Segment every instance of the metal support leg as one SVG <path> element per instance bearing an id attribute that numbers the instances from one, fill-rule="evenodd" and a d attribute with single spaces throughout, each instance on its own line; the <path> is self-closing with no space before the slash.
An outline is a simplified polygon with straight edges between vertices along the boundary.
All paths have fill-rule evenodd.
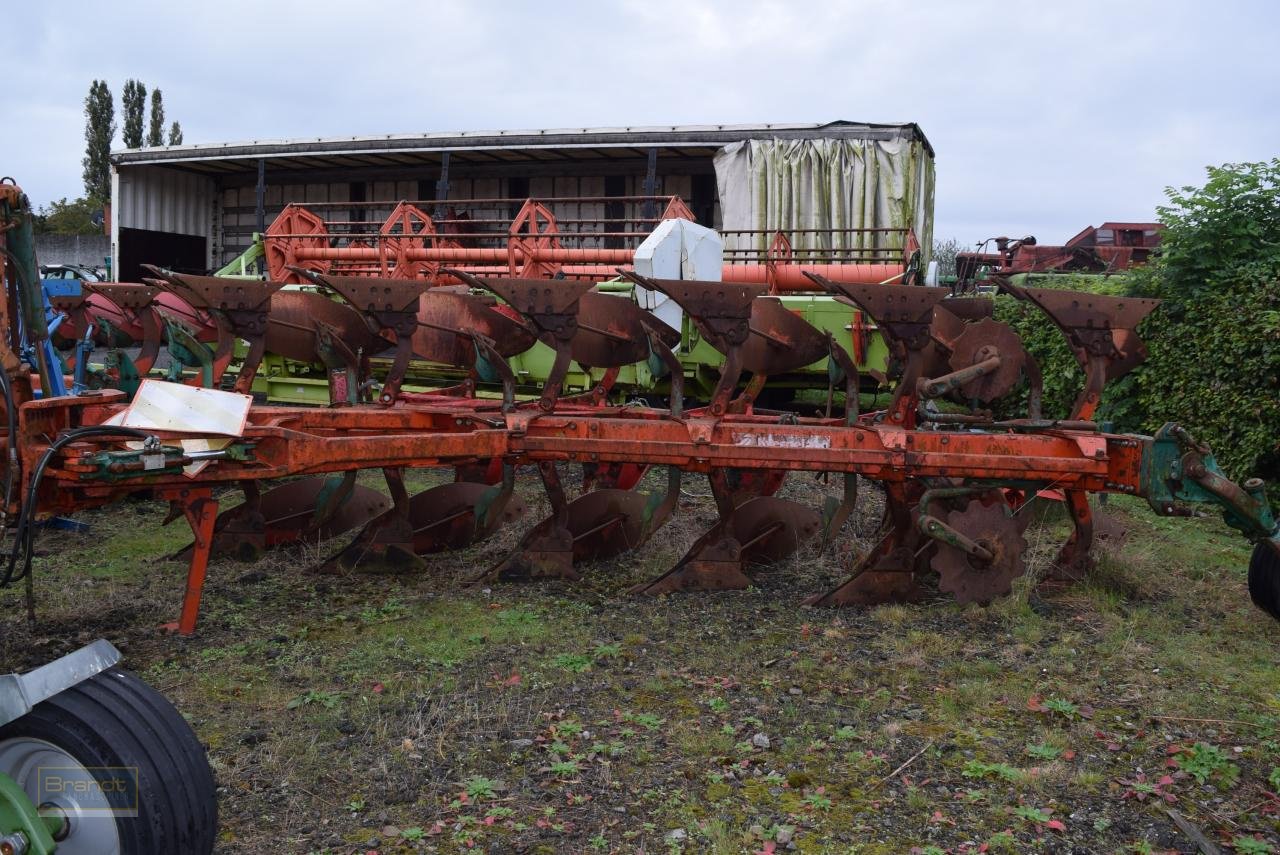
<path id="1" fill-rule="evenodd" d="M 184 488 L 173 491 L 161 492 L 160 497 L 169 499 L 171 506 L 169 520 L 176 519 L 178 515 L 184 516 L 192 529 L 194 540 L 192 547 L 186 587 L 179 621 L 165 624 L 161 628 L 185 636 L 191 636 L 195 630 L 214 534 L 214 525 L 217 515 L 218 501 L 212 498 L 210 488 L 192 489 Z"/>

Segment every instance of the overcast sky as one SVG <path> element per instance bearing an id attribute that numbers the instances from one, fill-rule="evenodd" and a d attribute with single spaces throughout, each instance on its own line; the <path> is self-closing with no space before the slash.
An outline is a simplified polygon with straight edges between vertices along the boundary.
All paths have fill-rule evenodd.
<path id="1" fill-rule="evenodd" d="M 428 131 L 670 124 L 855 121 L 919 123 L 937 152 L 936 236 L 971 243 L 997 234 L 1032 234 L 1056 244 L 1090 223 L 1153 218 L 1166 186 L 1201 182 L 1205 165 L 1280 156 L 1280 2 L 1201 2 L 947 2 L 860 0 L 833 3 L 676 0 L 565 3 L 379 2 L 130 3 L 116 2 L 14 3 L 3 12 L 8 60 L 0 93 L 0 174 L 13 175 L 37 203 L 82 193 L 83 100 L 92 78 L 106 78 L 116 99 L 129 76 L 163 90 L 168 118 L 181 121 L 187 143 Z"/>

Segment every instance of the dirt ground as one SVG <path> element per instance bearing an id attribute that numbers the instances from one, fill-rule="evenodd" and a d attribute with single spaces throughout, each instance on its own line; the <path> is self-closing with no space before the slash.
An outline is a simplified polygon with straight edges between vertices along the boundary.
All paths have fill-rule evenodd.
<path id="1" fill-rule="evenodd" d="M 716 517 L 703 479 L 688 484 L 677 517 L 642 549 L 586 568 L 581 583 L 465 586 L 464 582 L 502 557 L 545 508 L 532 476 L 522 476 L 530 517 L 471 550 L 434 556 L 421 575 L 326 577 L 304 572 L 338 542 L 270 556 L 252 566 L 221 558 L 212 565 L 197 637 L 166 637 L 156 625 L 177 615 L 184 567 L 157 559 L 189 539 L 181 523 L 158 529 L 165 508 L 142 500 L 83 515 L 91 533 L 43 532 L 35 570 L 40 619 L 32 633 L 22 615 L 20 591 L 0 591 L 0 672 L 33 666 L 101 635 L 122 649 L 129 665 L 172 698 L 206 744 L 219 786 L 222 853 L 589 852 L 1128 853 L 1197 851 L 1167 812 L 1172 810 L 1229 852 L 1280 852 L 1280 628 L 1249 604 L 1244 581 L 1249 546 L 1214 518 L 1160 519 L 1132 499 L 1108 504 L 1117 531 L 1089 582 L 1040 592 L 1032 586 L 1067 533 L 1052 508 L 1028 528 L 1030 573 L 1011 597 L 985 609 L 935 595 L 922 604 L 861 611 L 801 608 L 801 599 L 839 582 L 877 524 L 878 496 L 865 488 L 858 519 L 822 554 L 815 545 L 755 577 L 758 586 L 743 592 L 634 598 L 626 589 L 668 568 Z M 825 486 L 797 476 L 783 493 L 813 504 Z"/>

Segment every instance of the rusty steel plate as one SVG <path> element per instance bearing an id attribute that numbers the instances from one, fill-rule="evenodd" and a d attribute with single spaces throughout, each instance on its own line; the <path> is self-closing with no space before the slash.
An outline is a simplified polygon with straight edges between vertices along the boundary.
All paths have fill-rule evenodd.
<path id="1" fill-rule="evenodd" d="M 493 341 L 495 348 L 504 358 L 521 353 L 533 346 L 536 339 L 534 334 L 520 322 L 496 310 L 491 302 L 482 297 L 451 289 L 432 289 L 421 295 L 417 314 L 418 328 L 413 337 L 414 354 L 433 361 L 466 367 L 474 363 L 474 347 L 472 337 L 461 333 L 477 333 Z"/>
<path id="2" fill-rule="evenodd" d="M 916 580 L 916 569 L 926 555 L 916 553 L 922 536 L 914 526 L 901 530 L 890 527 L 874 547 L 857 561 L 850 577 L 830 591 L 807 598 L 805 605 L 818 607 L 873 606 L 891 602 L 916 602 L 923 597 L 924 592 Z M 926 544 L 926 553 L 932 551 L 932 544 Z"/>
<path id="3" fill-rule="evenodd" d="M 629 298 L 587 290 L 579 299 L 577 319 L 578 328 L 571 341 L 571 355 L 580 366 L 604 368 L 627 365 L 647 360 L 650 350 L 645 320 L 650 317 Z"/>
<path id="4" fill-rule="evenodd" d="M 862 308 L 879 325 L 928 325 L 932 318 L 934 307 L 951 296 L 950 289 L 937 287 L 848 283 L 828 280 L 823 280 L 824 284 L 828 284 Z"/>
<path id="5" fill-rule="evenodd" d="M 965 398 L 988 402 L 1003 396 L 1013 389 L 1019 381 L 1026 363 L 1027 355 L 1020 338 L 1016 332 L 1006 324 L 987 318 L 967 325 L 964 331 L 952 343 L 952 352 L 949 363 L 951 370 L 956 371 L 978 364 L 994 356 L 1000 356 L 1000 366 L 994 372 L 972 380 L 960 387 L 960 391 Z"/>
<path id="6" fill-rule="evenodd" d="M 284 287 L 286 283 L 173 273 L 152 265 L 141 265 L 158 278 L 148 282 L 172 290 L 193 306 L 200 308 L 227 311 L 249 311 L 265 309 L 274 293 Z"/>
<path id="7" fill-rule="evenodd" d="M 152 305 L 164 315 L 180 322 L 194 333 L 199 341 L 208 343 L 218 341 L 219 331 L 217 326 L 208 315 L 199 311 L 180 296 L 172 292 L 157 289 Z"/>
<path id="8" fill-rule="evenodd" d="M 821 527 L 821 514 L 806 506 L 792 501 L 771 496 L 761 496 L 748 500 L 736 508 L 725 522 L 726 531 L 741 545 L 741 560 L 748 564 L 765 564 L 778 561 L 791 555 L 803 542 L 817 533 Z"/>
<path id="9" fill-rule="evenodd" d="M 994 301 L 991 297 L 977 296 L 953 296 L 942 301 L 939 306 L 957 318 L 966 321 L 976 321 L 994 316 Z"/>
<path id="10" fill-rule="evenodd" d="M 86 300 L 86 312 L 98 324 L 99 332 L 95 334 L 95 339 L 104 346 L 113 347 L 127 347 L 140 342 L 144 336 L 144 331 L 135 311 L 127 312 L 106 295 L 92 290 Z M 118 335 L 108 341 L 107 334 L 102 328 L 102 322 L 107 322 Z"/>
<path id="11" fill-rule="evenodd" d="M 731 346 L 745 344 L 749 335 L 749 324 L 756 298 L 764 294 L 768 288 L 766 284 L 753 285 L 710 281 L 654 279 L 623 271 L 624 276 L 640 286 L 666 294 L 689 314 L 702 334 L 712 346 L 724 354 Z"/>
<path id="12" fill-rule="evenodd" d="M 265 341 L 266 351 L 299 362 L 316 362 L 316 334 L 313 321 L 319 321 L 337 330 L 341 339 L 352 351 L 361 350 L 368 355 L 378 353 L 390 347 L 390 342 L 372 332 L 359 313 L 349 306 L 318 293 L 293 290 L 276 292 L 271 298 Z"/>
<path id="13" fill-rule="evenodd" d="M 945 349 L 950 350 L 954 342 L 965 330 L 967 323 L 962 315 L 958 315 L 952 311 L 952 304 L 956 300 L 945 300 L 936 307 L 930 328 L 930 335 L 935 341 L 940 343 Z M 848 298 L 838 297 L 837 299 L 843 302 Z"/>
<path id="14" fill-rule="evenodd" d="M 487 538 L 502 525 L 520 518 L 525 513 L 526 505 L 519 496 L 510 495 L 501 513 L 495 514 L 483 525 L 478 514 L 481 504 L 500 500 L 501 487 L 471 482 L 451 482 L 434 487 L 414 495 L 409 500 L 409 516 L 413 531 L 413 550 L 419 555 L 451 549 L 460 549 Z"/>
<path id="15" fill-rule="evenodd" d="M 477 280 L 482 287 L 492 291 L 522 314 L 530 317 L 568 315 L 576 314 L 575 306 L 584 294 L 594 288 L 594 283 L 588 281 L 486 277 Z"/>
<path id="16" fill-rule="evenodd" d="M 311 274 L 312 281 L 330 287 L 361 312 L 392 312 L 397 313 L 416 312 L 419 296 L 430 287 L 430 283 L 424 280 L 391 279 L 372 277 Z"/>
<path id="17" fill-rule="evenodd" d="M 574 536 L 574 561 L 589 561 L 607 559 L 640 546 L 664 520 L 657 520 L 655 525 L 648 525 L 645 515 L 650 498 L 649 494 L 624 489 L 599 489 L 580 496 L 568 505 L 568 527 Z"/>
<path id="18" fill-rule="evenodd" d="M 1128 329 L 1113 329 L 1111 333 L 1113 347 L 1116 354 L 1107 362 L 1107 380 L 1111 381 L 1123 376 L 1146 360 L 1148 353 L 1146 346 L 1136 332 Z"/>
<path id="19" fill-rule="evenodd" d="M 768 375 L 798 370 L 826 357 L 829 351 L 826 336 L 797 314 L 789 310 L 777 298 L 761 297 L 752 302 L 750 320 L 750 336 L 742 349 L 743 368 L 748 371 Z"/>
<path id="20" fill-rule="evenodd" d="M 1112 296 L 1056 289 L 1022 288 L 1023 292 L 1061 327 L 1073 330 L 1098 329 L 1133 329 L 1162 302 L 1155 299 Z"/>
<path id="21" fill-rule="evenodd" d="M 318 526 L 311 528 L 318 498 L 330 476 L 320 475 L 295 480 L 273 488 L 261 495 L 258 514 L 245 514 L 246 506 L 242 504 L 221 512 L 216 519 L 212 555 L 236 555 L 245 560 L 256 559 L 262 548 L 270 548 L 296 542 L 305 536 L 310 542 L 328 539 L 368 523 L 391 507 L 389 499 L 378 491 L 358 485 L 340 506 Z M 190 544 L 169 557 L 173 560 L 185 560 L 190 557 L 192 548 Z"/>
<path id="22" fill-rule="evenodd" d="M 101 295 L 122 309 L 129 309 L 136 310 L 150 305 L 160 290 L 156 287 L 139 283 L 100 283 L 84 283 L 83 287 L 91 293 Z"/>
<path id="23" fill-rule="evenodd" d="M 314 529 L 310 529 L 316 506 L 317 499 L 331 476 L 320 475 L 289 482 L 263 493 L 260 500 L 260 507 L 266 528 L 266 546 L 271 546 L 292 541 L 304 534 L 310 539 L 320 540 L 330 538 L 365 524 L 390 508 L 390 500 L 383 494 L 366 486 L 355 485 L 347 498 L 330 516 Z"/>
<path id="24" fill-rule="evenodd" d="M 577 316 L 581 297 L 595 285 L 589 281 L 492 277 L 481 279 L 458 271 L 451 272 L 478 287 L 491 291 L 507 303 L 509 307 L 531 321 L 537 328 L 543 342 L 558 350 L 561 343 L 571 341 L 577 330 Z"/>
<path id="25" fill-rule="evenodd" d="M 1024 553 L 1027 545 L 1018 521 L 1011 516 L 1003 503 L 989 504 L 974 499 L 964 509 L 948 512 L 943 520 L 947 525 L 992 552 L 995 557 L 989 562 L 983 562 L 944 542 L 938 543 L 931 565 L 940 575 L 939 589 L 952 594 L 959 603 L 976 603 L 987 605 L 997 598 L 1011 593 L 1013 581 L 1025 573 Z"/>

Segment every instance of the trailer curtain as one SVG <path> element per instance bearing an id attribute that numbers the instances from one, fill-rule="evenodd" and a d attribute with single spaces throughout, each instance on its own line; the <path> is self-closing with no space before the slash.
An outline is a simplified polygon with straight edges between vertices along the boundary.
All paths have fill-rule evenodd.
<path id="1" fill-rule="evenodd" d="M 901 249 L 903 235 L 882 233 L 804 234 L 801 229 L 913 228 L 927 262 L 931 250 L 934 195 L 934 163 L 923 142 L 904 140 L 813 139 L 803 140 L 755 139 L 725 145 L 714 157 L 726 249 L 767 250 L 772 234 L 733 234 L 738 229 L 795 232 L 792 242 L 794 249 Z"/>

